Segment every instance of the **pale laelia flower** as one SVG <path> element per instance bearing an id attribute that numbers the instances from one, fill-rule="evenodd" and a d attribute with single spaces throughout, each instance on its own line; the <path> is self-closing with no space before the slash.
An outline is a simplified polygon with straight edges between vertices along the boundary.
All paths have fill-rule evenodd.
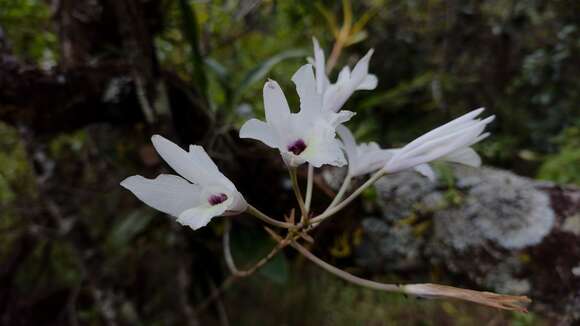
<path id="1" fill-rule="evenodd" d="M 357 144 L 352 134 L 348 128 L 343 125 L 341 125 L 336 128 L 338 134 L 342 140 L 348 161 L 348 174 L 353 177 L 356 177 L 374 172 L 382 168 L 388 160 L 389 160 L 401 149 L 382 149 L 377 143 L 373 142 Z M 432 180 L 434 179 L 435 175 L 431 168 L 426 163 L 415 167 L 416 171 L 428 177 Z"/>
<path id="2" fill-rule="evenodd" d="M 386 173 L 394 173 L 414 167 L 418 171 L 432 179 L 434 178 L 434 173 L 427 163 L 436 160 L 448 161 L 476 167 L 481 165 L 481 160 L 479 156 L 470 146 L 486 138 L 490 133 L 483 133 L 487 124 L 491 123 L 494 119 L 493 115 L 482 120 L 475 118 L 484 111 L 484 107 L 472 111 L 456 119 L 421 136 L 405 146 L 401 149 L 397 149 L 392 158 L 387 161 L 383 168 Z"/>
<path id="3" fill-rule="evenodd" d="M 353 177 L 364 175 L 378 170 L 382 168 L 387 160 L 391 158 L 394 154 L 394 150 L 389 150 L 381 149 L 377 143 L 373 142 L 357 144 L 352 134 L 348 128 L 342 125 L 340 125 L 335 129 L 342 140 L 348 161 L 348 174 Z"/>
<path id="4" fill-rule="evenodd" d="M 326 65 L 324 53 L 319 44 L 316 38 L 313 38 L 314 50 L 314 62 L 316 73 L 316 91 L 323 96 L 323 109 L 328 111 L 335 112 L 341 109 L 344 104 L 353 93 L 357 90 L 371 90 L 377 87 L 378 80 L 376 76 L 368 73 L 369 63 L 371 57 L 374 51 L 373 49 L 369 50 L 365 56 L 361 58 L 352 70 L 347 66 L 343 67 L 339 74 L 336 82 L 331 84 L 326 74 L 325 65 Z"/>
<path id="5" fill-rule="evenodd" d="M 148 179 L 141 176 L 131 176 L 121 182 L 121 186 L 129 190 L 138 198 L 148 205 L 158 210 L 176 217 L 178 222 L 195 230 L 208 224 L 211 219 L 217 216 L 238 214 L 246 210 L 247 204 L 243 197 L 237 190 L 233 183 L 223 175 L 201 146 L 191 145 L 188 153 L 177 145 L 159 135 L 153 135 L 152 142 L 159 155 L 181 176 L 165 174 L 161 174 L 154 179 Z"/>
<path id="6" fill-rule="evenodd" d="M 316 84 L 311 64 L 305 64 L 291 77 L 296 86 L 300 101 L 300 110 L 297 114 L 291 112 L 283 92 L 278 84 L 272 80 L 268 80 L 265 84 L 263 92 L 266 122 L 255 119 L 248 120 L 240 129 L 240 138 L 256 139 L 273 148 L 277 148 L 288 166 L 295 167 L 305 162 L 309 163 L 316 168 L 326 164 L 337 166 L 342 166 L 346 164 L 346 160 L 342 151 L 340 142 L 336 137 L 335 127 L 348 120 L 355 114 L 347 110 L 338 113 L 323 111 L 322 106 L 322 96 L 316 92 Z"/>

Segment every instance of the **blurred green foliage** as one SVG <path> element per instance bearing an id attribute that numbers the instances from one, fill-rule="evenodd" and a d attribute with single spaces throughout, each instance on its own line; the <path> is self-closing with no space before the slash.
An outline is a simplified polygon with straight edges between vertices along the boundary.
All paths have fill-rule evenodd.
<path id="1" fill-rule="evenodd" d="M 456 301 L 423 300 L 401 295 L 374 291 L 349 284 L 328 273 L 321 273 L 316 266 L 305 265 L 300 268 L 292 268 L 288 282 L 284 284 L 264 283 L 261 277 L 256 275 L 232 288 L 224 301 L 230 309 L 229 319 L 237 325 L 335 325 L 339 326 L 346 325 L 486 325 L 533 326 L 550 325 L 549 321 L 539 318 L 533 314 L 522 314 L 506 312 Z M 267 312 L 255 307 L 269 307 Z M 383 281 L 398 281 L 394 278 Z M 250 295 L 253 300 L 244 300 Z M 300 309 L 298 314 L 296 307 Z"/>
<path id="2" fill-rule="evenodd" d="M 54 65 L 58 59 L 57 42 L 57 37 L 50 21 L 51 12 L 47 3 L 40 0 L 0 0 L 0 22 L 5 34 L 10 43 L 12 49 L 18 57 L 31 62 L 39 63 L 46 67 L 50 67 Z"/>
<path id="3" fill-rule="evenodd" d="M 560 150 L 558 153 L 548 156 L 544 161 L 539 170 L 538 177 L 542 179 L 549 180 L 561 183 L 573 183 L 580 184 L 580 123 L 578 126 L 570 127 L 566 129 L 555 139 L 555 143 L 559 144 Z"/>
<path id="4" fill-rule="evenodd" d="M 350 125 L 360 140 L 376 140 L 384 146 L 399 146 L 423 132 L 472 108 L 483 106 L 498 117 L 492 127 L 493 136 L 478 146 L 486 163 L 512 169 L 519 173 L 565 183 L 580 183 L 580 64 L 580 2 L 528 0 L 464 1 L 427 0 L 423 1 L 376 0 L 352 1 L 348 11 L 337 1 L 166 0 L 161 13 L 162 31 L 153 37 L 162 70 L 173 72 L 206 97 L 209 109 L 219 117 L 221 124 L 237 126 L 250 117 L 263 115 L 261 88 L 266 77 L 278 80 L 294 109 L 299 104 L 290 77 L 312 52 L 311 36 L 318 37 L 328 57 L 343 22 L 350 20 L 355 30 L 336 66 L 353 65 L 370 47 L 375 48 L 370 70 L 380 78 L 377 90 L 358 92 L 344 107 L 358 113 Z M 121 324 L 177 324 L 188 316 L 177 308 L 177 292 L 186 292 L 198 302 L 208 294 L 205 285 L 219 282 L 222 270 L 216 226 L 193 233 L 176 225 L 134 199 L 128 203 L 117 182 L 137 171 L 155 174 L 140 155 L 147 150 L 145 130 L 126 132 L 115 129 L 82 130 L 57 135 L 33 150 L 47 155 L 34 163 L 51 163 L 54 185 L 44 186 L 68 219 L 59 221 L 49 209 L 52 205 L 38 199 L 38 183 L 46 169 L 35 170 L 19 131 L 0 123 L 0 238 L 0 262 L 7 261 L 20 245 L 33 247 L 14 280 L 23 296 L 35 291 L 49 301 L 61 293 L 79 296 L 78 316 L 80 324 L 97 324 L 103 318 L 98 306 L 117 306 Z M 305 308 L 311 324 L 369 324 L 409 318 L 417 325 L 456 323 L 470 325 L 492 318 L 488 309 L 446 302 L 423 302 L 350 287 L 321 273 L 294 271 L 284 256 L 278 256 L 246 285 L 237 286 L 226 300 L 239 324 L 255 325 L 257 318 L 270 317 L 273 325 L 285 321 L 304 322 L 304 314 L 295 314 L 297 304 Z M 0 0 L 0 25 L 16 58 L 50 68 L 59 62 L 58 35 L 46 0 Z M 240 269 L 266 251 L 272 243 L 262 234 L 243 228 L 244 233 L 232 233 L 233 252 Z M 500 314 L 495 323 L 517 325 L 541 324 L 534 315 Z M 194 286 L 181 284 L 175 274 L 182 269 L 194 276 Z M 447 198 L 451 205 L 463 199 L 452 189 Z M 376 190 L 363 193 L 368 201 L 377 197 Z M 33 245 L 26 242 L 31 231 L 35 236 Z M 441 169 L 443 179 L 452 178 Z M 69 233 L 74 224 L 76 234 Z"/>

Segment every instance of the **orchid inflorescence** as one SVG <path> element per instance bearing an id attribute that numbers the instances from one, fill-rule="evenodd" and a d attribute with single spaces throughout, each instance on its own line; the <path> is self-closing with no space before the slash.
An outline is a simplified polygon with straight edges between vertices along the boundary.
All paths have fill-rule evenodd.
<path id="1" fill-rule="evenodd" d="M 352 133 L 345 125 L 356 113 L 341 108 L 356 90 L 371 90 L 377 87 L 377 76 L 368 73 L 372 49 L 351 69 L 347 66 L 341 70 L 336 81 L 331 83 L 327 74 L 324 53 L 314 38 L 314 58 L 298 69 L 291 79 L 294 83 L 300 100 L 300 109 L 296 114 L 291 111 L 282 89 L 275 80 L 267 80 L 263 88 L 265 120 L 251 119 L 241 126 L 239 136 L 260 141 L 269 147 L 277 149 L 288 169 L 300 211 L 300 218 L 296 220 L 293 208 L 283 221 L 270 217 L 248 203 L 230 180 L 221 173 L 216 165 L 201 146 L 191 145 L 188 152 L 159 135 L 152 136 L 152 143 L 159 154 L 178 175 L 161 174 L 156 179 L 148 179 L 141 176 L 130 176 L 120 184 L 149 206 L 175 217 L 178 222 L 195 230 L 207 225 L 214 217 L 240 214 L 246 212 L 258 218 L 269 226 L 264 228 L 278 243 L 271 253 L 246 271 L 237 270 L 226 241 L 224 251 L 232 276 L 207 300 L 206 305 L 230 285 L 233 279 L 249 275 L 262 266 L 284 247 L 291 246 L 310 260 L 330 272 L 348 281 L 370 288 L 425 297 L 456 298 L 507 310 L 526 311 L 522 304 L 530 301 L 527 297 L 502 295 L 433 284 L 415 284 L 403 285 L 385 284 L 359 278 L 324 262 L 300 244 L 300 240 L 314 241 L 308 234 L 322 222 L 333 216 L 383 176 L 412 169 L 432 180 L 437 178 L 429 163 L 436 161 L 446 161 L 477 167 L 481 165 L 481 159 L 471 146 L 489 136 L 484 130 L 495 116 L 479 119 L 484 109 L 476 109 L 421 136 L 401 148 L 384 149 L 374 142 L 357 144 Z M 328 207 L 321 213 L 315 214 L 310 210 L 312 194 L 314 169 L 325 165 L 340 167 L 348 165 L 347 173 L 338 192 Z M 306 193 L 303 195 L 298 184 L 296 169 L 303 164 L 308 164 Z M 371 177 L 347 196 L 351 180 L 372 173 Z M 271 228 L 282 230 L 282 235 Z"/>

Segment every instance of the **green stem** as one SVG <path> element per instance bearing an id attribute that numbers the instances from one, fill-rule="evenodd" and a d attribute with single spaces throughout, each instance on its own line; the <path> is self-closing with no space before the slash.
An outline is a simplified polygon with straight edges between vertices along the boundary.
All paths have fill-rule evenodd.
<path id="1" fill-rule="evenodd" d="M 276 220 L 263 213 L 256 208 L 251 205 L 248 204 L 248 207 L 246 211 L 250 214 L 267 223 L 277 227 L 289 229 L 293 229 L 297 228 L 297 226 L 293 224 L 288 223 Z"/>
<path id="2" fill-rule="evenodd" d="M 289 172 L 294 193 L 299 205 L 301 212 L 302 218 L 303 220 L 306 215 L 306 210 L 304 200 L 298 184 L 296 169 L 297 168 L 289 168 Z"/>
<path id="3" fill-rule="evenodd" d="M 364 190 L 373 184 L 384 175 L 385 175 L 386 171 L 380 170 L 373 175 L 362 185 L 357 189 L 348 197 L 345 200 L 316 217 L 311 220 L 311 224 L 317 224 L 330 217 L 334 214 L 339 211 L 360 195 Z"/>
<path id="4" fill-rule="evenodd" d="M 308 167 L 307 186 L 306 190 L 305 209 L 307 216 L 309 212 L 311 204 L 313 189 L 313 178 L 314 168 L 313 166 L 309 164 Z"/>
<path id="5" fill-rule="evenodd" d="M 330 204 L 325 211 L 326 212 L 339 203 L 341 199 L 342 199 L 348 188 L 353 177 L 349 174 L 347 174 L 338 192 Z"/>

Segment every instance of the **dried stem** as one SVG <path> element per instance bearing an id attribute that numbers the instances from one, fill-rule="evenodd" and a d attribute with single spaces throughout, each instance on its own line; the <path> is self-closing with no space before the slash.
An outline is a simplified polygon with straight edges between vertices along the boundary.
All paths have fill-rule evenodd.
<path id="1" fill-rule="evenodd" d="M 478 291 L 458 288 L 450 286 L 426 283 L 424 284 L 414 284 L 404 285 L 405 293 L 427 298 L 440 298 L 457 299 L 476 303 L 495 308 L 520 312 L 528 312 L 524 305 L 531 302 L 531 299 L 525 296 L 519 296 L 503 295 L 490 292 Z"/>
<path id="2" fill-rule="evenodd" d="M 528 312 L 523 305 L 532 301 L 524 296 L 514 296 L 457 288 L 449 286 L 426 283 L 424 284 L 412 284 L 406 285 L 388 284 L 372 281 L 355 276 L 325 262 L 296 242 L 292 241 L 291 246 L 301 253 L 305 257 L 327 271 L 347 281 L 357 285 L 372 289 L 389 292 L 402 293 L 427 298 L 456 299 L 472 302 L 496 308 L 521 312 Z"/>

